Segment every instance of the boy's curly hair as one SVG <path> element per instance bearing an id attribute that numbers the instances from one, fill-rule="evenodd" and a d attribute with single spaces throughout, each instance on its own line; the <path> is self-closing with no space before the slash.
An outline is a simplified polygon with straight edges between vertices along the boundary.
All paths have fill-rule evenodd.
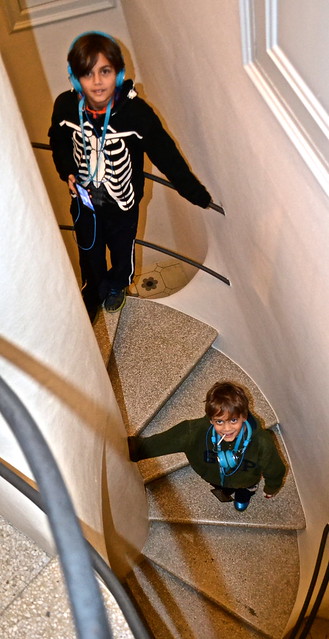
<path id="1" fill-rule="evenodd" d="M 207 392 L 205 403 L 205 411 L 208 417 L 211 419 L 215 416 L 220 416 L 227 412 L 229 417 L 229 418 L 242 416 L 247 419 L 249 407 L 249 400 L 243 388 L 236 384 L 228 382 L 216 382 Z"/>

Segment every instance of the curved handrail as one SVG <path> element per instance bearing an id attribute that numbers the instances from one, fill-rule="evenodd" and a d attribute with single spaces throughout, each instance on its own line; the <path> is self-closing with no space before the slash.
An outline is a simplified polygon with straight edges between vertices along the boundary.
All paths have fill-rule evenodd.
<path id="1" fill-rule="evenodd" d="M 122 584 L 110 568 L 91 544 L 87 540 L 86 543 L 90 553 L 93 566 L 94 569 L 102 579 L 105 585 L 115 599 L 133 634 L 136 639 L 153 639 L 142 622 L 132 602 Z M 2 462 L 0 462 L 0 476 L 7 481 L 37 506 L 42 511 L 47 514 L 46 508 L 42 501 L 40 492 L 34 488 L 20 476 Z"/>
<path id="2" fill-rule="evenodd" d="M 137 239 L 136 238 L 135 243 L 153 249 L 180 260 L 193 266 L 207 273 L 220 280 L 229 286 L 231 285 L 230 280 L 224 276 L 205 266 L 204 265 L 171 250 L 143 240 Z M 144 172 L 144 176 L 156 182 L 158 182 L 172 189 L 176 190 L 173 184 L 163 178 Z M 50 144 L 32 142 L 31 144 L 33 148 L 37 148 L 47 150 L 51 150 Z M 225 212 L 222 206 L 211 202 L 209 207 L 225 215 Z M 70 225 L 59 225 L 60 230 L 69 230 L 74 231 L 74 226 Z"/>
<path id="3" fill-rule="evenodd" d="M 31 469 L 39 484 L 43 484 L 43 474 L 46 467 L 50 477 L 50 483 L 57 485 L 59 476 L 60 482 L 60 508 L 64 510 L 65 516 L 65 527 L 59 519 L 59 528 L 65 530 L 68 522 L 67 514 L 73 515 L 79 538 L 83 535 L 75 518 L 73 507 L 52 455 L 34 421 L 17 396 L 0 376 L 0 409 L 19 442 L 23 442 L 22 448 L 25 453 L 36 447 L 37 451 L 35 455 L 26 454 Z M 153 639 L 140 619 L 132 603 L 122 585 L 108 566 L 89 542 L 84 541 L 89 550 L 94 568 L 98 573 L 116 600 L 126 620 L 136 639 Z M 53 527 L 55 511 L 50 500 L 51 513 L 47 512 L 48 499 L 45 499 L 50 487 L 41 494 L 7 466 L 0 461 L 0 476 L 9 482 L 48 515 L 56 542 L 58 537 L 57 525 Z M 304 620 L 316 583 L 319 573 L 329 532 L 329 524 L 325 525 L 322 536 L 315 566 L 308 591 L 298 619 L 292 631 L 288 635 L 289 639 L 295 638 Z M 89 627 L 81 626 L 86 621 L 82 618 L 80 602 L 76 609 L 72 600 L 73 614 L 77 613 L 75 619 L 78 632 L 83 629 L 87 632 L 78 635 L 83 639 L 111 639 L 112 635 L 106 621 L 106 626 L 99 626 L 91 635 Z M 310 630 L 326 590 L 329 580 L 329 565 L 328 565 L 308 619 L 298 639 L 306 639 Z M 67 565 L 67 560 L 72 550 L 71 542 L 64 562 L 60 551 L 60 557 L 70 596 L 72 592 L 72 585 L 77 577 L 72 571 L 68 578 Z M 94 625 L 92 611 L 88 608 L 87 618 Z M 35 467 L 36 458 L 43 469 L 41 473 Z M 98 590 L 96 596 L 98 605 L 101 598 Z M 83 590 L 84 583 L 79 583 L 78 590 Z M 89 558 L 88 554 L 83 557 L 78 555 L 79 560 Z M 74 548 L 76 543 L 75 535 L 72 541 Z M 91 595 L 87 588 L 88 601 Z M 73 529 L 70 525 L 70 536 Z M 40 452 L 44 456 L 39 459 Z M 67 503 L 69 507 L 67 512 Z"/>
<path id="4" fill-rule="evenodd" d="M 159 183 L 169 188 L 176 190 L 175 186 L 172 183 L 165 179 L 160 177 L 144 171 L 144 175 L 146 178 Z M 215 204 L 214 202 L 210 202 L 208 208 L 215 210 L 225 216 L 225 211 L 221 204 Z M 47 150 L 51 150 L 50 144 L 31 142 L 32 148 Z"/>
<path id="5" fill-rule="evenodd" d="M 329 524 L 326 524 L 323 531 L 319 548 L 317 558 L 312 577 L 308 591 L 306 595 L 305 600 L 298 618 L 294 627 L 288 635 L 289 639 L 295 639 L 300 629 L 305 618 L 306 613 L 314 591 L 319 574 L 327 540 L 329 535 Z M 298 639 L 306 639 L 317 612 L 322 600 L 329 581 L 329 565 L 328 563 L 326 571 L 323 577 L 321 585 L 309 616 L 303 629 Z"/>
<path id="6" fill-rule="evenodd" d="M 220 280 L 229 286 L 231 286 L 231 283 L 229 279 L 222 275 L 205 266 L 204 265 L 184 256 L 173 251 L 152 243 L 142 240 L 136 238 L 135 243 L 158 251 L 173 257 L 191 265 L 207 273 Z M 68 230 L 75 231 L 74 226 L 70 225 L 59 225 L 60 230 Z"/>
<path id="7" fill-rule="evenodd" d="M 43 501 L 46 505 L 50 525 L 59 554 L 60 559 L 72 609 L 73 616 L 79 639 L 112 639 L 113 635 L 109 626 L 105 609 L 97 581 L 94 575 L 89 554 L 69 495 L 54 458 L 44 438 L 31 415 L 19 398 L 0 376 L 0 409 L 3 416 L 23 450 L 32 472 L 38 484 Z"/>
<path id="8" fill-rule="evenodd" d="M 222 275 L 205 266 L 204 265 L 171 250 L 149 242 L 135 238 L 135 243 L 155 250 L 161 252 L 165 254 L 173 257 L 191 265 L 207 273 L 220 280 L 229 286 L 231 286 L 231 283 L 229 279 Z M 60 230 L 66 230 L 75 231 L 74 226 L 70 225 L 59 225 Z"/>
<path id="9" fill-rule="evenodd" d="M 160 177 L 144 171 L 144 175 L 146 178 L 159 183 L 163 185 L 172 189 L 176 190 L 176 188 L 172 183 L 165 179 Z M 225 211 L 222 205 L 216 204 L 211 201 L 208 207 L 213 209 L 221 213 L 221 214 L 225 216 Z"/>
<path id="10" fill-rule="evenodd" d="M 202 264 L 195 261 L 190 258 L 185 257 L 169 249 L 164 248 L 152 243 L 143 240 L 135 239 L 135 243 L 153 249 L 171 256 L 191 265 L 207 273 L 220 280 L 229 286 L 232 284 L 229 279 L 207 267 Z"/>

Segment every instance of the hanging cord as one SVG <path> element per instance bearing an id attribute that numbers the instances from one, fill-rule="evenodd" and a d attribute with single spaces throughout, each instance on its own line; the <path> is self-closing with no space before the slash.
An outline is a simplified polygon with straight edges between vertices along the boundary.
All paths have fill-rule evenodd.
<path id="1" fill-rule="evenodd" d="M 115 177 L 116 174 L 113 162 L 111 156 L 110 152 L 105 149 L 105 141 L 104 130 L 106 134 L 108 124 L 108 120 L 106 123 L 106 114 L 103 126 L 102 138 L 96 127 L 90 118 L 88 114 L 87 110 L 85 110 L 86 119 L 87 119 L 93 130 L 99 143 L 101 137 L 101 142 L 100 141 L 99 149 L 97 149 L 97 162 L 95 170 L 93 174 L 93 178 L 92 179 L 94 184 L 97 183 L 97 187 L 98 186 L 105 183 L 96 179 L 94 179 L 96 174 L 98 175 L 98 169 L 100 154 L 103 153 L 104 157 L 108 160 L 112 173 Z M 88 164 L 88 176 L 89 178 L 90 170 Z M 86 152 L 86 146 L 84 146 L 84 151 Z M 113 104 L 110 105 L 113 106 Z"/>
<path id="2" fill-rule="evenodd" d="M 106 133 L 110 118 L 112 108 L 114 101 L 113 99 L 108 103 L 105 115 L 102 135 L 95 168 L 92 174 L 90 162 L 88 158 L 87 147 L 84 128 L 83 117 L 83 113 L 85 109 L 85 97 L 83 96 L 79 102 L 79 120 L 81 133 L 83 142 L 84 154 L 88 171 L 88 177 L 89 181 L 93 181 L 98 172 L 99 158 L 104 149 Z M 90 123 L 88 116 L 86 115 L 87 119 Z M 100 136 L 97 135 L 98 140 Z M 95 128 L 92 129 L 96 132 Z"/>
<path id="3" fill-rule="evenodd" d="M 227 473 L 220 463 L 218 458 L 220 477 L 221 482 L 225 477 L 230 477 L 238 471 L 244 459 L 247 447 L 244 442 L 243 446 L 242 455 L 241 454 L 240 444 L 243 436 L 246 432 L 247 428 L 244 424 L 244 429 L 240 431 L 234 447 L 233 452 L 236 455 L 241 455 L 241 458 L 236 467 L 229 473 Z M 248 434 L 246 434 L 246 439 L 248 438 Z M 214 426 L 213 431 L 215 432 Z M 217 450 L 218 452 L 218 447 Z"/>
<path id="4" fill-rule="evenodd" d="M 106 133 L 114 101 L 113 99 L 108 103 L 105 114 L 102 134 L 95 167 L 93 172 L 92 172 L 87 150 L 87 146 L 84 127 L 83 114 L 85 112 L 87 120 L 91 125 L 95 133 L 98 141 L 100 136 L 90 120 L 85 109 L 85 96 L 82 96 L 79 102 L 79 117 L 80 127 L 83 143 L 84 154 L 88 172 L 88 181 L 93 182 L 96 176 L 96 183 L 99 184 L 98 177 L 99 158 L 104 149 Z M 84 251 L 90 251 L 95 245 L 97 229 L 96 215 L 93 211 L 94 230 L 92 244 L 88 247 L 83 247 L 78 242 L 76 236 L 74 236 L 74 240 L 79 248 Z M 77 218 L 73 221 L 75 226 L 80 218 L 81 210 L 79 196 L 77 200 L 78 210 Z"/>
<path id="5" fill-rule="evenodd" d="M 74 230 L 75 231 L 73 234 L 74 240 L 79 248 L 82 250 L 87 251 L 91 250 L 94 246 L 96 238 L 96 232 L 97 228 L 96 215 L 94 211 L 92 214 L 93 215 L 94 227 L 93 239 L 91 245 L 88 247 L 83 247 L 77 242 L 75 227 Z M 79 199 L 79 196 L 77 196 L 77 200 L 78 212 L 77 218 L 74 220 L 73 218 L 74 228 L 77 223 L 80 217 L 81 213 L 81 207 Z"/>

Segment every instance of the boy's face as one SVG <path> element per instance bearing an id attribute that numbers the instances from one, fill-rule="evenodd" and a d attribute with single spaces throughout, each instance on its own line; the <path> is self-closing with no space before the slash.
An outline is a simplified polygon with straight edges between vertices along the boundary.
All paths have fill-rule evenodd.
<path id="1" fill-rule="evenodd" d="M 246 418 L 241 415 L 239 417 L 235 416 L 229 416 L 228 412 L 225 412 L 221 415 L 215 415 L 210 421 L 218 435 L 221 437 L 225 435 L 224 441 L 231 442 L 235 440 L 239 433 L 241 429 Z"/>
<path id="2" fill-rule="evenodd" d="M 100 110 L 107 106 L 114 94 L 116 85 L 116 72 L 103 53 L 99 53 L 96 63 L 89 73 L 79 78 L 80 83 L 89 106 L 96 110 Z"/>

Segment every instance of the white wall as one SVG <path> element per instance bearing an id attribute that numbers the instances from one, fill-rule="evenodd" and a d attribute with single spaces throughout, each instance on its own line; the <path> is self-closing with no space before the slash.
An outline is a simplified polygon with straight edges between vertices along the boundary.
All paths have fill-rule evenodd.
<path id="1" fill-rule="evenodd" d="M 106 557 L 103 526 L 103 511 L 111 512 L 110 527 L 106 532 L 120 548 L 122 557 L 143 545 L 147 529 L 144 487 L 137 471 L 129 461 L 124 426 L 90 322 L 44 186 L 6 73 L 0 58 L 0 105 L 1 169 L 0 180 L 1 202 L 1 270 L 0 275 L 1 319 L 0 365 L 1 375 L 23 402 L 42 431 L 59 465 L 88 539 Z M 0 484 L 0 510 L 2 515 L 49 550 L 53 546 L 44 518 L 3 480 Z M 28 464 L 6 423 L 0 418 L 0 449 L 3 460 L 26 477 L 33 480 Z M 104 505 L 104 447 L 108 448 L 107 469 L 110 494 L 108 504 Z M 115 494 L 111 492 L 111 479 L 116 486 Z M 129 479 L 130 493 L 124 489 Z M 117 559 L 110 554 L 110 561 L 116 563 Z"/>
<path id="2" fill-rule="evenodd" d="M 171 130 L 178 139 L 194 170 L 211 192 L 215 201 L 222 199 L 227 213 L 224 219 L 213 211 L 192 210 L 182 202 L 180 218 L 170 217 L 166 223 L 175 227 L 177 248 L 185 247 L 185 231 L 193 226 L 197 235 L 206 246 L 205 264 L 229 277 L 233 284 L 230 288 L 201 272 L 182 292 L 161 301 L 209 322 L 220 331 L 218 346 L 253 378 L 268 398 L 279 416 L 307 519 L 307 530 L 300 535 L 302 586 L 309 580 L 324 524 L 328 521 L 328 490 L 329 432 L 327 416 L 329 334 L 327 328 L 329 317 L 328 279 L 329 275 L 328 241 L 329 237 L 328 199 L 242 68 L 238 0 L 204 0 L 203 4 L 189 0 L 155 3 L 150 0 L 121 0 L 147 95 L 158 107 Z M 156 240 L 156 223 L 149 220 L 152 236 Z M 192 242 L 188 254 L 193 258 L 195 242 Z"/>

